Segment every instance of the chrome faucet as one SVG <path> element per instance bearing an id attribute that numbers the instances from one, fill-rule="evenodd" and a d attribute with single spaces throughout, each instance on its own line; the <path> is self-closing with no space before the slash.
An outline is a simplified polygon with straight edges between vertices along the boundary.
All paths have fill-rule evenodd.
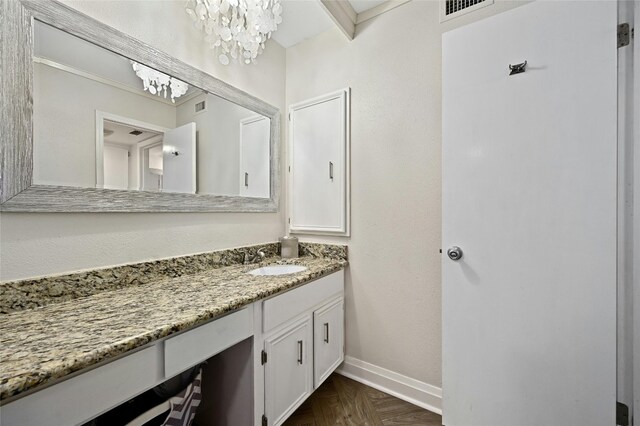
<path id="1" fill-rule="evenodd" d="M 244 259 L 244 265 L 258 262 L 257 263 L 261 262 L 266 256 L 265 251 L 264 253 L 265 248 L 259 248 L 256 253 L 252 258 L 249 253 L 249 251 L 245 252 Z"/>

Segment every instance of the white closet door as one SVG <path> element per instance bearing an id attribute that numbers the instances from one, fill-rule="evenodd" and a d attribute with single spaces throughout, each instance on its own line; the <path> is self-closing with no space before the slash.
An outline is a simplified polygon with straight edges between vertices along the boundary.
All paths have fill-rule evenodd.
<path id="1" fill-rule="evenodd" d="M 581 426 L 616 425 L 616 239 L 617 81 L 616 46 L 617 4 L 613 1 L 537 1 L 443 34 L 443 423 L 449 426 L 489 425 L 494 426 Z M 525 72 L 510 75 L 509 65 L 526 62 Z M 449 257 L 446 250 L 458 245 L 463 255 Z"/>
<path id="2" fill-rule="evenodd" d="M 290 108 L 290 158 L 291 172 L 290 177 L 291 199 L 290 226 L 291 232 L 298 232 L 348 234 L 348 90 L 341 91 L 295 105 Z"/>
<path id="3" fill-rule="evenodd" d="M 240 196 L 251 197 L 266 198 L 270 198 L 270 163 L 269 159 L 270 147 L 270 120 L 262 116 L 241 120 L 240 125 Z"/>

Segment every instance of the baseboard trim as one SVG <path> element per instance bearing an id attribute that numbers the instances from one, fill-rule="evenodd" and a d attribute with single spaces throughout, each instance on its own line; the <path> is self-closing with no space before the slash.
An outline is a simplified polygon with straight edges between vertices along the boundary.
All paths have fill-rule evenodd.
<path id="1" fill-rule="evenodd" d="M 339 374 L 389 394 L 405 401 L 438 414 L 442 414 L 442 392 L 441 388 L 419 381 L 403 375 L 349 356 L 345 356 L 345 362 L 340 365 L 336 371 Z"/>

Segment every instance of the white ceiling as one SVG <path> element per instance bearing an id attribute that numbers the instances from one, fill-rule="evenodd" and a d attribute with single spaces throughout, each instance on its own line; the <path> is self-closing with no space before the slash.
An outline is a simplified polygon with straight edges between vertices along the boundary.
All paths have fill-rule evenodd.
<path id="1" fill-rule="evenodd" d="M 157 135 L 160 133 L 142 129 L 133 128 L 133 127 L 105 120 L 104 123 L 104 142 L 126 145 L 134 145 Z M 132 135 L 128 133 L 134 130 L 138 130 L 143 132 L 139 135 Z"/>
<path id="2" fill-rule="evenodd" d="M 307 39 L 315 36 L 331 28 L 335 24 L 321 5 L 319 0 L 282 0 L 283 10 L 282 16 L 283 21 L 278 27 L 277 31 L 272 34 L 272 38 L 282 46 L 286 48 L 290 47 Z M 385 0 L 349 0 L 355 11 L 359 13 L 377 6 L 387 1 Z"/>
<path id="3" fill-rule="evenodd" d="M 287 48 L 323 32 L 333 26 L 333 22 L 321 5 L 319 0 L 282 0 L 282 22 L 276 31 L 272 34 L 272 38 L 282 46 Z"/>
<path id="4" fill-rule="evenodd" d="M 361 13 L 386 2 L 386 0 L 349 0 L 349 2 L 357 13 Z"/>

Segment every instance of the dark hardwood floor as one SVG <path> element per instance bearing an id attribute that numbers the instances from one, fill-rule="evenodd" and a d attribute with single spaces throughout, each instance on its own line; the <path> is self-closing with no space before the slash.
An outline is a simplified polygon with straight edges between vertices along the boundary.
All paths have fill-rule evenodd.
<path id="1" fill-rule="evenodd" d="M 352 426 L 377 425 L 410 425 L 441 426 L 441 416 L 411 404 L 335 373 L 334 372 L 284 424 L 286 426 L 319 426 L 346 425 Z"/>

